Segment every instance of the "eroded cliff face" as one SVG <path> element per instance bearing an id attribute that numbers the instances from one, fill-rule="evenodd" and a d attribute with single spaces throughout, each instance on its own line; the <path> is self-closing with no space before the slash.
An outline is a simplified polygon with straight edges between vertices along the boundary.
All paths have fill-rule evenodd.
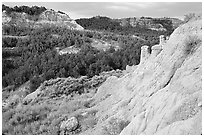
<path id="1" fill-rule="evenodd" d="M 2 24 L 4 25 L 13 24 L 21 26 L 34 27 L 42 27 L 46 25 L 47 26 L 53 26 L 53 25 L 57 26 L 61 26 L 71 28 L 69 29 L 83 30 L 83 28 L 67 15 L 67 14 L 54 11 L 54 10 L 49 9 L 43 12 L 39 15 L 29 15 L 25 13 L 12 12 L 12 13 L 8 15 L 5 11 L 2 14 Z"/>
<path id="2" fill-rule="evenodd" d="M 46 81 L 35 91 L 29 94 L 29 90 L 25 86 L 15 91 L 10 91 L 10 93 L 3 91 L 2 95 L 5 100 L 3 100 L 3 134 L 28 134 L 27 129 L 30 125 L 29 134 L 98 134 L 106 134 L 139 135 L 143 134 L 147 135 L 160 134 L 188 134 L 197 135 L 202 134 L 202 49 L 202 24 L 201 20 L 196 20 L 183 25 L 176 29 L 170 37 L 165 40 L 162 35 L 160 38 L 160 44 L 152 47 L 151 54 L 148 46 L 141 47 L 141 60 L 139 65 L 135 66 L 127 66 L 126 70 L 122 71 L 118 70 L 104 73 L 91 78 L 84 77 L 78 78 L 62 78 Z M 25 122 L 14 120 L 21 116 Z M 14 112 L 12 118 L 8 119 L 10 112 Z M 33 111 L 38 118 L 33 121 Z M 43 110 L 41 113 L 38 109 Z M 34 125 L 35 122 L 39 125 Z"/>
<path id="3" fill-rule="evenodd" d="M 116 21 L 120 22 L 120 25 L 123 26 L 127 26 L 129 25 L 133 27 L 137 27 L 137 26 L 141 27 L 145 27 L 152 30 L 161 31 L 165 31 L 167 30 L 166 26 L 170 27 L 171 24 L 174 30 L 175 29 L 180 25 L 182 24 L 182 21 L 176 18 L 153 18 L 147 17 L 139 18 L 133 17 L 135 18 L 128 18 L 116 19 Z M 161 21 L 159 24 L 158 20 L 163 21 L 164 24 L 162 26 Z M 167 24 L 164 26 L 165 23 L 168 23 L 168 26 Z"/>
<path id="4" fill-rule="evenodd" d="M 141 62 L 138 66 L 134 66 L 134 69 L 121 78 L 111 77 L 99 88 L 95 96 L 94 95 L 93 109 L 97 109 L 96 117 L 98 117 L 98 122 L 95 128 L 91 129 L 83 134 L 104 134 L 104 126 L 107 131 L 112 119 L 119 119 L 129 123 L 121 132 L 120 134 L 196 134 L 202 134 L 202 90 L 201 81 L 202 67 L 201 63 L 202 59 L 202 52 L 201 48 L 202 42 L 202 24 L 200 19 L 196 21 L 187 23 L 176 29 L 167 42 L 162 46 L 162 50 L 158 55 L 150 54 L 145 61 Z"/>
<path id="5" fill-rule="evenodd" d="M 155 23 L 154 24 L 153 19 L 148 19 L 132 18 L 124 18 L 126 19 L 121 19 L 120 21 L 120 25 L 122 26 L 126 26 L 130 25 L 134 27 L 138 26 L 147 27 L 149 29 L 160 31 L 166 31 L 166 27 L 165 29 L 161 24 L 157 23 Z"/>

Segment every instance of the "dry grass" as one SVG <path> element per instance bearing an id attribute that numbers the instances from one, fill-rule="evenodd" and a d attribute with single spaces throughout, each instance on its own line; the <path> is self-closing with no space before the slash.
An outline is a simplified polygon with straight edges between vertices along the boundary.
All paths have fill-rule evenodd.
<path id="1" fill-rule="evenodd" d="M 112 118 L 108 121 L 108 125 L 103 128 L 103 129 L 106 135 L 107 134 L 112 135 L 116 135 L 120 134 L 120 132 L 131 122 L 127 121 L 126 121 L 122 119 L 116 118 Z"/>

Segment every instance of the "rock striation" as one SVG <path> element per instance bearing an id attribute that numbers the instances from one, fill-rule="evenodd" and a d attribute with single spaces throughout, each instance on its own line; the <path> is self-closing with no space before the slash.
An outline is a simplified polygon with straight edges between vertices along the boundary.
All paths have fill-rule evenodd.
<path id="1" fill-rule="evenodd" d="M 49 27 L 55 26 L 68 27 L 66 28 L 78 30 L 83 30 L 83 27 L 82 27 L 78 24 L 66 14 L 65 13 L 57 12 L 51 9 L 47 9 L 47 10 L 43 12 L 39 15 L 38 16 L 30 15 L 27 14 L 23 12 L 24 13 L 15 12 L 11 12 L 13 13 L 7 14 L 4 10 L 2 13 L 2 24 L 5 25 L 14 24 L 20 26 L 25 26 L 29 27 L 40 28 L 46 26 L 51 26 Z"/>
<path id="2" fill-rule="evenodd" d="M 152 30 L 161 31 L 167 31 L 167 29 L 165 25 L 160 22 L 160 21 L 164 21 L 170 25 L 172 23 L 173 30 L 174 29 L 178 27 L 178 26 L 182 24 L 182 21 L 176 18 L 158 18 L 144 17 L 138 18 L 140 17 L 134 17 L 132 18 L 128 18 L 116 19 L 116 21 L 120 23 L 121 26 L 127 26 L 129 25 L 133 27 L 145 27 Z"/>
<path id="3" fill-rule="evenodd" d="M 96 105 L 92 107 L 97 109 L 96 117 L 98 118 L 98 122 L 94 129 L 84 133 L 85 134 L 104 134 L 104 128 L 112 118 L 121 119 L 124 121 L 130 123 L 119 133 L 123 135 L 138 135 L 169 134 L 187 134 L 198 135 L 202 134 L 202 81 L 201 73 L 202 75 L 202 67 L 201 63 L 202 59 L 202 52 L 201 48 L 202 42 L 202 24 L 200 19 L 183 25 L 176 29 L 169 39 L 161 45 L 152 47 L 153 53 L 144 52 L 142 51 L 147 51 L 147 46 L 142 47 L 141 59 L 146 59 L 124 76 L 120 78 L 114 77 L 109 77 L 99 88 L 96 94 L 93 98 Z"/>

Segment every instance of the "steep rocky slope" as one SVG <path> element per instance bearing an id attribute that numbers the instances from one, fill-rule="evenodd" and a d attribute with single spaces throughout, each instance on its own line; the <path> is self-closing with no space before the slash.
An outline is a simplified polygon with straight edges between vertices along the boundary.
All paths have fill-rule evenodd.
<path id="1" fill-rule="evenodd" d="M 39 15 L 29 15 L 23 12 L 13 12 L 9 14 L 4 11 L 2 13 L 2 24 L 5 25 L 14 24 L 19 26 L 36 27 L 53 26 L 53 25 L 57 26 L 61 26 L 66 27 L 72 29 L 83 30 L 83 27 L 82 27 L 78 24 L 66 14 L 61 12 L 57 12 L 51 9 L 47 9 Z"/>
<path id="2" fill-rule="evenodd" d="M 5 101 L 3 111 L 3 133 L 6 134 L 112 134 L 133 135 L 172 134 L 190 134 L 197 135 L 202 134 L 202 67 L 201 63 L 202 59 L 202 52 L 201 48 L 202 42 L 202 25 L 201 20 L 196 20 L 183 25 L 176 29 L 167 41 L 160 37 L 160 44 L 153 46 L 150 53 L 147 45 L 141 48 L 141 61 L 139 65 L 135 66 L 128 66 L 123 72 L 119 71 L 114 71 L 101 74 L 90 79 L 86 77 L 82 77 L 78 79 L 72 78 L 61 78 L 44 82 L 35 92 L 22 97 L 14 93 Z"/>
<path id="3" fill-rule="evenodd" d="M 120 134 L 202 134 L 202 95 L 201 76 L 202 70 L 201 59 L 202 49 L 201 51 L 202 39 L 202 24 L 200 19 L 196 21 L 187 23 L 176 29 L 167 42 L 160 45 L 156 45 L 157 48 L 150 54 L 145 46 L 142 48 L 141 63 L 122 78 L 110 77 L 99 89 L 94 97 L 95 109 L 98 109 L 98 113 L 96 113 L 96 117 L 98 117 L 98 123 L 95 128 L 86 133 L 89 134 L 104 134 L 104 127 L 107 127 L 113 119 L 117 119 L 130 122 L 121 132 Z"/>

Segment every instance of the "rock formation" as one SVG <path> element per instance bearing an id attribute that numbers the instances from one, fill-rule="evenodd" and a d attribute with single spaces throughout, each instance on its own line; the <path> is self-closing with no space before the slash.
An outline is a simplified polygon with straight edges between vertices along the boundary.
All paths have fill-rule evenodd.
<path id="1" fill-rule="evenodd" d="M 144 26 L 150 29 L 158 31 L 166 31 L 166 28 L 160 24 L 158 23 L 154 23 L 153 19 L 151 18 L 143 18 L 145 19 L 137 18 L 125 18 L 117 20 L 119 21 L 121 26 L 126 26 L 131 25 L 133 27 L 141 26 L 145 27 Z"/>
<path id="2" fill-rule="evenodd" d="M 120 134 L 135 134 L 140 135 L 145 134 L 149 135 L 156 134 L 202 134 L 202 101 L 201 70 L 202 66 L 201 64 L 202 26 L 201 19 L 193 22 L 190 22 L 176 29 L 167 42 L 163 44 L 162 48 L 153 47 L 153 55 L 146 52 L 142 55 L 141 59 L 146 58 L 146 61 L 142 62 L 133 70 L 121 78 L 109 77 L 106 81 L 98 90 L 95 96 L 94 96 L 93 109 L 97 109 L 96 117 L 98 118 L 98 124 L 92 129 L 83 134 L 104 134 L 109 121 L 113 118 L 117 119 L 121 119 L 126 122 L 131 122 L 122 130 Z M 146 46 L 141 49 L 146 51 L 148 46 Z M 159 52 L 155 50 L 159 48 Z"/>
<path id="3" fill-rule="evenodd" d="M 39 16 L 35 16 L 29 15 L 23 12 L 24 13 L 12 12 L 11 14 L 7 14 L 4 10 L 2 13 L 2 24 L 5 25 L 11 24 L 15 24 L 19 26 L 36 27 L 42 27 L 46 25 L 49 26 L 61 26 L 66 27 L 71 29 L 82 30 L 83 30 L 83 27 L 82 27 L 78 24 L 66 14 L 64 13 L 57 12 L 53 10 L 49 9 L 45 10 L 47 11 L 42 12 Z"/>
<path id="4" fill-rule="evenodd" d="M 174 30 L 176 28 L 183 23 L 182 22 L 182 21 L 176 18 L 155 18 L 145 17 L 137 18 L 139 17 L 134 17 L 132 18 L 127 18 L 117 19 L 115 20 L 119 22 L 121 26 L 126 26 L 131 25 L 129 26 L 135 27 L 140 26 L 145 27 L 152 30 L 161 31 L 165 31 L 168 29 L 166 28 L 165 27 L 165 26 L 158 22 L 156 21 L 160 20 L 167 21 L 168 19 L 169 23 L 172 22 L 172 26 Z"/>
<path id="5" fill-rule="evenodd" d="M 60 128 L 61 129 L 63 133 L 60 134 L 67 134 L 64 132 L 69 132 L 75 130 L 76 129 L 78 125 L 78 121 L 76 117 L 72 117 L 68 119 L 67 120 L 62 122 Z"/>
<path id="6" fill-rule="evenodd" d="M 202 134 L 202 62 L 202 52 L 201 48 L 202 42 L 202 25 L 201 20 L 195 20 L 187 23 L 176 29 L 168 39 L 164 40 L 164 36 L 160 36 L 160 44 L 156 45 L 151 48 L 152 52 L 150 54 L 148 45 L 141 48 L 141 60 L 139 65 L 135 66 L 127 66 L 127 70 L 123 71 L 118 70 L 114 71 L 101 73 L 99 76 L 88 78 L 86 76 L 78 78 L 61 78 L 45 81 L 34 93 L 15 96 L 15 90 L 9 98 L 4 103 L 4 111 L 9 110 L 11 105 L 17 114 L 13 113 L 13 118 L 8 122 L 17 122 L 12 120 L 16 117 L 20 117 L 21 111 L 29 110 L 29 117 L 21 118 L 25 120 L 33 120 L 30 111 L 44 105 L 42 113 L 35 113 L 38 119 L 38 123 L 46 122 L 46 125 L 40 125 L 39 129 L 33 133 L 38 134 L 57 134 L 62 131 L 60 134 L 110 134 L 133 135 L 180 134 L 185 134 L 198 135 Z M 7 128 L 5 128 L 3 133 L 7 133 Z M 9 111 L 3 116 L 6 118 Z M 9 125 L 9 128 L 17 128 Z M 4 127 L 8 126 L 6 122 Z"/>
<path id="7" fill-rule="evenodd" d="M 160 39 L 160 43 L 157 45 L 155 45 L 151 47 L 151 56 L 150 55 L 150 49 L 149 49 L 150 47 L 148 46 L 142 46 L 141 49 L 141 58 L 140 56 L 141 61 L 140 59 L 141 63 L 147 62 L 145 61 L 149 58 L 154 58 L 162 51 L 163 47 L 169 38 L 167 35 L 166 39 L 165 41 L 164 35 L 162 35 L 158 38 Z"/>
<path id="8" fill-rule="evenodd" d="M 150 54 L 149 46 L 142 46 L 141 49 L 141 53 L 140 60 L 142 64 L 144 62 L 149 58 Z"/>

